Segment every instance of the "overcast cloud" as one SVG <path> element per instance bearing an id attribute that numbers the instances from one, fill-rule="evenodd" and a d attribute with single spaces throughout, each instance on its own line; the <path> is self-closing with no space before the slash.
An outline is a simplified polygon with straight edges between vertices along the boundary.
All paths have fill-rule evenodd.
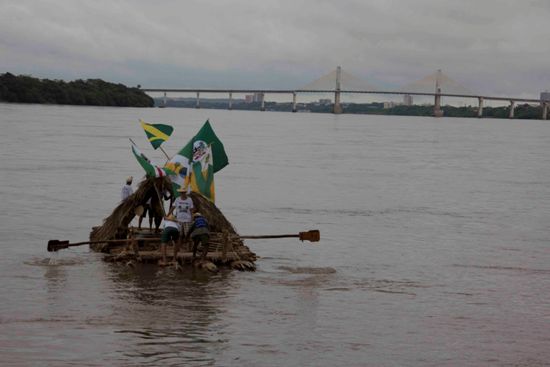
<path id="1" fill-rule="evenodd" d="M 440 70 L 469 89 L 483 94 L 538 98 L 540 92 L 550 88 L 550 0 L 403 0 L 343 1 L 307 0 L 250 1 L 238 0 L 134 1 L 22 0 L 12 1 L 0 0 L 0 73 L 30 74 L 36 77 L 70 80 L 81 78 L 101 78 L 108 81 L 151 87 L 300 88 L 340 65 L 346 71 L 375 85 L 398 88 Z"/>

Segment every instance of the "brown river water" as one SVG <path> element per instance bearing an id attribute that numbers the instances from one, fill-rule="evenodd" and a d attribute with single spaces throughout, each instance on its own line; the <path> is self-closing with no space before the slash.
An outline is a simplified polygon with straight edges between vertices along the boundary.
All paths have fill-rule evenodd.
<path id="1" fill-rule="evenodd" d="M 546 366 L 550 365 L 550 121 L 403 117 L 178 109 L 134 109 L 0 104 L 0 366 Z M 129 136 L 155 161 L 162 161 L 162 153 L 151 149 L 138 122 L 140 118 L 148 122 L 173 124 L 175 132 L 164 148 L 172 154 L 184 145 L 208 117 L 225 146 L 231 164 L 216 174 L 217 204 L 242 235 L 284 234 L 319 228 L 322 240 L 316 245 L 292 239 L 250 240 L 246 243 L 259 257 L 255 273 L 224 270 L 216 274 L 190 269 L 180 272 L 149 265 L 134 268 L 102 262 L 102 256 L 82 247 L 63 250 L 53 256 L 45 250 L 48 239 L 85 241 L 92 226 L 98 225 L 115 208 L 126 176 L 142 177 L 143 172 L 130 151 Z"/>

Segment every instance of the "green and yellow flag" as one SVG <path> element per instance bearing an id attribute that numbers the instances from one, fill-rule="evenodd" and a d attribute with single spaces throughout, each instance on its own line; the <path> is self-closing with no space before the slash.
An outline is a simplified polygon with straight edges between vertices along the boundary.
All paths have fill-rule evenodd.
<path id="1" fill-rule="evenodd" d="M 157 149 L 163 142 L 168 140 L 173 131 L 173 127 L 169 125 L 161 124 L 152 124 L 146 123 L 140 119 L 140 123 L 145 132 L 148 139 L 154 149 Z"/>
<path id="2" fill-rule="evenodd" d="M 132 141 L 132 151 L 139 164 L 140 164 L 145 171 L 148 177 L 162 177 L 173 174 L 175 173 L 165 168 L 163 168 L 155 165 L 140 151 L 136 145 Z"/>
<path id="3" fill-rule="evenodd" d="M 228 159 L 223 145 L 214 132 L 209 122 L 207 120 L 199 131 L 164 167 L 167 171 L 172 172 L 169 176 L 175 189 L 182 187 L 189 189 L 192 191 L 200 193 L 211 201 L 215 202 L 214 173 L 220 170 L 228 164 Z"/>

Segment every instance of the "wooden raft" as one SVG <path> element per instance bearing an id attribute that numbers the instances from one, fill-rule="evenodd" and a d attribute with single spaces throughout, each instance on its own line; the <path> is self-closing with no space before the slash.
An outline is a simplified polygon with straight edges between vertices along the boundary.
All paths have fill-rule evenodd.
<path id="1" fill-rule="evenodd" d="M 162 258 L 160 251 L 160 232 L 151 232 L 147 229 L 138 230 L 134 227 L 129 227 L 137 212 L 138 207 L 143 207 L 148 200 L 159 196 L 157 192 L 162 192 L 172 184 L 165 176 L 160 178 L 147 178 L 140 182 L 135 192 L 117 205 L 109 216 L 105 218 L 102 225 L 93 228 L 89 238 L 94 243 L 89 245 L 93 251 L 106 253 L 106 260 L 115 262 L 132 261 L 155 263 Z M 256 256 L 243 242 L 232 225 L 214 204 L 198 193 L 192 192 L 188 195 L 193 201 L 196 210 L 202 213 L 209 223 L 210 231 L 209 251 L 207 259 L 213 263 L 223 265 L 228 264 L 237 270 L 254 270 Z M 190 244 L 179 249 L 178 262 L 183 263 L 191 261 L 192 255 Z M 123 241 L 127 239 L 137 239 L 136 251 Z M 173 246 L 167 246 L 167 260 L 171 260 L 173 256 Z M 155 216 L 155 223 L 159 226 L 162 216 Z"/>
<path id="2" fill-rule="evenodd" d="M 125 262 L 134 261 L 142 263 L 148 263 L 157 264 L 162 258 L 160 250 L 160 233 L 151 232 L 148 230 L 142 230 L 132 227 L 129 232 L 129 238 L 134 240 L 127 243 L 109 243 L 107 242 L 98 247 L 96 243 L 95 250 L 101 247 L 101 252 L 106 253 L 105 260 L 109 262 Z M 244 243 L 238 235 L 229 233 L 210 232 L 210 236 L 208 253 L 205 259 L 219 266 L 228 266 L 240 270 L 254 271 L 256 267 L 254 263 L 257 257 Z M 193 242 L 190 240 L 182 242 L 177 257 L 178 263 L 182 265 L 193 263 L 192 250 Z M 174 250 L 173 244 L 167 245 L 167 259 L 172 262 Z M 201 248 L 197 252 L 197 258 L 200 258 L 201 252 Z"/>

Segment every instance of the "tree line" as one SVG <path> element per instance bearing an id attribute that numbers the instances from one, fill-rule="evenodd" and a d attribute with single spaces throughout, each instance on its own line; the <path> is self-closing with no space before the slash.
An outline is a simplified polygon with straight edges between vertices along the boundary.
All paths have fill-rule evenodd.
<path id="1" fill-rule="evenodd" d="M 384 108 L 384 103 L 378 102 L 373 102 L 369 103 L 342 103 L 343 113 L 355 114 L 395 115 L 404 116 L 433 116 L 434 110 L 434 105 L 398 105 L 388 108 Z M 464 106 L 458 107 L 447 105 L 441 106 L 445 117 L 478 117 L 478 108 L 474 106 Z M 515 107 L 514 114 L 514 118 L 519 119 L 540 119 L 542 115 L 542 109 L 540 106 L 525 104 L 519 104 Z M 301 103 L 297 106 L 299 111 L 317 113 L 332 113 L 333 109 L 333 104 L 322 104 L 315 102 Z M 483 118 L 508 118 L 509 114 L 509 106 L 503 106 L 495 107 L 487 106 L 483 108 Z M 271 111 L 283 111 L 287 112 L 292 110 L 292 103 L 288 102 L 268 102 L 266 101 L 264 105 L 266 110 Z M 200 100 L 200 107 L 207 109 L 228 109 L 228 101 L 214 101 L 204 98 Z M 236 110 L 259 110 L 261 106 L 260 102 L 247 103 L 236 99 L 232 104 L 232 108 Z M 168 107 L 194 108 L 196 105 L 196 101 L 191 99 L 187 100 L 172 100 L 168 99 L 166 105 Z M 164 106 L 163 98 L 155 98 L 156 106 Z"/>
<path id="2" fill-rule="evenodd" d="M 67 82 L 59 80 L 40 79 L 25 75 L 14 75 L 10 73 L 0 74 L 0 102 L 21 103 L 81 105 L 104 106 L 137 107 L 154 107 L 154 100 L 137 87 L 127 87 L 122 84 L 116 84 L 97 79 L 78 80 Z"/>

